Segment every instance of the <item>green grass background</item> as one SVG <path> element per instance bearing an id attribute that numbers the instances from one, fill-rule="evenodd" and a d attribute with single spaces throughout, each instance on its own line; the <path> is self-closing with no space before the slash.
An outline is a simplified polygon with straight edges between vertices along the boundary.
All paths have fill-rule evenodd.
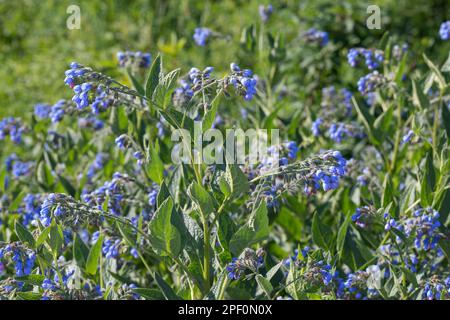
<path id="1" fill-rule="evenodd" d="M 117 76 L 115 53 L 121 50 L 139 50 L 154 53 L 163 52 L 165 66 L 169 68 L 181 66 L 185 72 L 192 66 L 204 67 L 211 64 L 218 70 L 225 70 L 230 62 L 239 58 L 238 53 L 239 39 L 242 28 L 254 24 L 259 24 L 258 5 L 268 1 L 140 0 L 69 1 L 65 0 L 0 0 L 0 116 L 12 115 L 21 116 L 31 112 L 35 104 L 41 102 L 53 103 L 61 98 L 70 98 L 71 92 L 63 85 L 64 71 L 72 60 L 101 69 L 109 74 Z M 448 50 L 437 51 L 431 49 L 439 39 L 437 33 L 441 22 L 449 19 L 450 2 L 442 0 L 341 1 L 328 0 L 294 1 L 271 1 L 275 8 L 274 17 L 267 26 L 274 33 L 285 33 L 287 42 L 311 26 L 328 31 L 331 40 L 340 46 L 375 45 L 386 30 L 418 49 L 430 50 L 430 57 L 444 59 L 435 55 L 445 55 Z M 192 40 L 193 29 L 198 26 L 206 26 L 231 38 L 227 40 L 217 40 L 205 48 L 195 46 Z M 381 7 L 382 30 L 369 30 L 365 27 L 366 9 L 369 4 L 377 4 Z M 81 10 L 81 30 L 68 30 L 66 26 L 67 7 L 73 4 L 79 5 Z"/>

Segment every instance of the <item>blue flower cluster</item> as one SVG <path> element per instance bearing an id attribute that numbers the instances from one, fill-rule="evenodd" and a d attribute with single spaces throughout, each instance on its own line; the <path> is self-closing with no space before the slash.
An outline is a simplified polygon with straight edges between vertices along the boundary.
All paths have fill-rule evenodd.
<path id="1" fill-rule="evenodd" d="M 328 131 L 329 137 L 333 140 L 338 143 L 341 143 L 347 137 L 362 138 L 366 137 L 363 131 L 358 127 L 352 126 L 351 124 L 347 124 L 342 122 L 337 122 L 339 123 L 332 123 L 329 127 Z M 311 129 L 315 129 L 314 127 Z"/>
<path id="2" fill-rule="evenodd" d="M 233 258 L 231 262 L 227 265 L 226 269 L 228 273 L 228 278 L 232 280 L 236 280 L 240 279 L 246 270 L 249 270 L 253 272 L 257 272 L 259 268 L 264 265 L 264 252 L 261 248 L 256 251 L 249 248 L 246 248 L 239 258 Z"/>
<path id="3" fill-rule="evenodd" d="M 113 179 L 110 181 L 106 181 L 104 185 L 90 192 L 85 191 L 82 195 L 82 200 L 86 203 L 90 205 L 94 206 L 100 210 L 104 209 L 103 208 L 103 204 L 107 201 L 107 208 L 115 215 L 121 215 L 122 207 L 122 203 L 124 199 L 124 186 L 127 182 L 131 181 L 128 175 L 117 172 L 113 174 Z"/>
<path id="4" fill-rule="evenodd" d="M 364 229 L 367 228 L 371 227 L 374 223 L 377 216 L 376 217 L 376 212 L 374 208 L 369 206 L 365 206 L 361 207 L 358 207 L 355 212 L 352 216 L 351 218 L 354 223 L 359 227 Z"/>
<path id="5" fill-rule="evenodd" d="M 104 241 L 102 247 L 102 252 L 106 259 L 114 259 L 118 257 L 120 252 L 120 249 L 121 239 L 117 238 L 115 239 L 109 238 L 105 240 Z M 93 234 L 93 239 L 98 238 L 98 235 Z"/>
<path id="6" fill-rule="evenodd" d="M 387 83 L 387 79 L 377 71 L 373 71 L 375 72 L 370 73 L 365 76 L 364 76 L 359 79 L 357 84 L 359 92 L 364 95 L 366 95 L 369 93 L 373 92 L 378 88 Z"/>
<path id="7" fill-rule="evenodd" d="M 329 41 L 329 37 L 327 32 L 318 30 L 314 28 L 312 28 L 307 31 L 303 35 L 306 41 L 311 43 L 315 43 L 321 46 L 325 46 Z"/>
<path id="8" fill-rule="evenodd" d="M 239 66 L 235 62 L 230 64 L 231 73 L 227 80 L 227 82 L 231 83 L 240 95 L 242 95 L 246 101 L 250 101 L 256 93 L 257 78 L 254 77 L 252 71 L 248 69 L 241 70 Z"/>
<path id="9" fill-rule="evenodd" d="M 40 216 L 39 218 L 42 224 L 46 227 L 50 225 L 52 221 L 52 211 L 54 207 L 57 203 L 58 197 L 58 195 L 54 193 L 50 193 L 52 194 L 47 195 L 42 204 L 40 212 Z M 62 210 L 63 210 L 61 206 L 59 210 L 58 211 L 58 215 L 62 214 Z M 57 214 L 55 209 L 55 211 L 55 217 Z"/>
<path id="10" fill-rule="evenodd" d="M 208 28 L 202 27 L 200 28 L 196 28 L 194 32 L 193 38 L 196 44 L 200 46 L 205 46 L 208 40 L 212 34 L 212 31 Z"/>
<path id="11" fill-rule="evenodd" d="M 51 105 L 41 103 L 34 105 L 34 112 L 35 116 L 39 119 L 43 119 L 48 118 L 51 110 Z"/>
<path id="12" fill-rule="evenodd" d="M 347 57 L 348 61 L 351 67 L 356 67 L 360 61 L 360 57 L 365 57 L 365 63 L 369 70 L 373 70 L 379 67 L 381 63 L 382 63 L 384 59 L 384 55 L 382 51 L 378 50 L 374 50 L 362 48 L 353 48 L 349 50 Z"/>
<path id="13" fill-rule="evenodd" d="M 78 118 L 78 126 L 83 129 L 92 129 L 96 131 L 100 130 L 104 128 L 104 122 L 96 117 L 91 115 L 87 117 L 82 117 Z"/>
<path id="14" fill-rule="evenodd" d="M 422 295 L 422 299 L 432 300 L 449 299 L 450 297 L 450 276 L 446 276 L 448 277 L 443 281 L 439 279 L 436 277 L 434 277 L 427 282 L 424 286 Z"/>
<path id="15" fill-rule="evenodd" d="M 8 117 L 3 119 L 0 121 L 0 140 L 5 140 L 5 139 L 8 135 L 12 141 L 17 144 L 21 143 L 22 141 L 22 135 L 25 130 L 25 127 L 21 120 L 17 118 L 12 117 Z"/>
<path id="16" fill-rule="evenodd" d="M 119 64 L 120 68 L 121 67 L 148 68 L 150 66 L 152 57 L 150 53 L 143 53 L 139 51 L 135 52 L 128 51 L 122 52 L 121 51 L 117 53 L 117 57 Z"/>
<path id="17" fill-rule="evenodd" d="M 34 265 L 36 258 L 36 254 L 31 250 L 24 247 L 17 243 L 12 243 L 0 248 L 0 260 L 8 256 L 10 256 L 14 264 L 14 268 L 16 276 L 24 276 L 30 274 Z"/>
<path id="18" fill-rule="evenodd" d="M 347 162 L 339 151 L 329 151 L 320 156 L 324 161 L 333 161 L 327 168 L 322 168 L 315 170 L 313 170 L 309 176 L 309 178 L 306 182 L 304 188 L 304 192 L 309 195 L 314 193 L 322 187 L 324 191 L 336 189 L 339 185 L 340 178 L 345 175 Z"/>
<path id="19" fill-rule="evenodd" d="M 449 40 L 450 38 L 450 21 L 446 21 L 442 23 L 439 30 L 439 34 L 442 40 Z"/>
<path id="20" fill-rule="evenodd" d="M 419 250 L 422 249 L 426 251 L 433 249 L 438 249 L 438 243 L 442 236 L 439 230 L 441 224 L 439 220 L 440 214 L 431 208 L 420 208 L 415 211 L 413 217 L 400 221 L 398 221 L 393 218 L 386 216 L 385 230 L 389 230 L 393 228 L 405 233 L 406 237 L 414 237 L 414 247 Z"/>
<path id="21" fill-rule="evenodd" d="M 40 194 L 32 194 L 30 193 L 24 196 L 23 201 L 22 201 L 24 206 L 22 212 L 23 221 L 23 225 L 27 226 L 31 224 L 34 224 L 36 220 L 38 220 L 40 216 L 41 206 L 41 205 L 43 201 L 43 196 Z"/>
<path id="22" fill-rule="evenodd" d="M 33 167 L 34 169 L 34 163 L 30 161 L 26 162 L 27 161 L 22 161 L 17 157 L 18 156 L 14 153 L 7 157 L 5 161 L 6 169 L 7 172 L 12 172 L 13 176 L 16 178 L 27 176 L 29 176 L 32 172 Z"/>
<path id="23" fill-rule="evenodd" d="M 267 22 L 271 16 L 273 12 L 273 8 L 272 4 L 268 4 L 267 6 L 261 5 L 259 7 L 259 14 L 263 22 Z"/>

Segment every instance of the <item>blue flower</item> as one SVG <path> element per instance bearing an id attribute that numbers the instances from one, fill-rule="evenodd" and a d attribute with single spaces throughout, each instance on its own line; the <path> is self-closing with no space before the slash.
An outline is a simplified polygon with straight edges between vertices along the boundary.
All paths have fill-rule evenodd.
<path id="1" fill-rule="evenodd" d="M 450 38 L 450 21 L 447 21 L 442 23 L 439 30 L 439 34 L 442 40 L 449 40 Z"/>
<path id="2" fill-rule="evenodd" d="M 212 31 L 210 29 L 202 27 L 203 28 L 196 28 L 194 32 L 193 38 L 196 44 L 200 46 L 205 46 L 209 37 L 212 35 Z"/>
<path id="3" fill-rule="evenodd" d="M 271 16 L 273 12 L 273 6 L 270 4 L 266 5 L 268 6 L 260 5 L 259 8 L 259 14 L 263 22 L 267 22 Z"/>

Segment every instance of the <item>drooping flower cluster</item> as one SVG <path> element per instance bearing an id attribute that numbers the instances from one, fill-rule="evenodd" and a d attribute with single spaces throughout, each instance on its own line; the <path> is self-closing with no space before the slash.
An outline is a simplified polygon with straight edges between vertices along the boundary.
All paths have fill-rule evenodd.
<path id="1" fill-rule="evenodd" d="M 32 224 L 34 225 L 40 216 L 41 205 L 45 197 L 41 194 L 36 194 L 28 193 L 23 199 L 22 204 L 23 202 L 23 207 L 19 208 L 23 218 L 22 224 L 26 226 Z"/>
<path id="2" fill-rule="evenodd" d="M 196 67 L 190 69 L 190 70 L 186 77 L 185 77 L 179 81 L 181 87 L 177 87 L 174 91 L 173 99 L 174 103 L 178 106 L 183 106 L 186 102 L 190 101 L 196 91 L 200 90 L 204 86 L 209 84 L 212 80 L 210 77 L 214 69 L 213 67 L 207 67 L 202 71 Z"/>
<path id="3" fill-rule="evenodd" d="M 318 116 L 314 122 L 312 123 L 311 130 L 314 136 L 319 136 L 326 130 L 330 138 L 340 144 L 346 137 L 363 138 L 365 135 L 362 128 L 355 122 L 348 122 L 347 118 L 352 114 L 352 94 L 349 90 L 344 88 L 339 91 L 337 91 L 333 85 L 322 89 L 322 95 L 321 108 L 318 112 Z"/>
<path id="4" fill-rule="evenodd" d="M 384 59 L 384 55 L 383 51 L 379 50 L 368 49 L 362 48 L 353 48 L 349 50 L 347 57 L 349 63 L 351 67 L 356 67 L 360 63 L 361 57 L 364 57 L 365 63 L 369 70 L 373 70 L 379 67 L 381 63 L 382 63 Z"/>
<path id="5" fill-rule="evenodd" d="M 243 252 L 239 258 L 233 258 L 231 264 L 230 262 L 226 268 L 228 274 L 228 278 L 232 280 L 236 280 L 240 279 L 247 270 L 251 271 L 252 273 L 256 273 L 260 267 L 262 267 L 264 263 L 264 253 L 263 249 L 259 249 L 256 251 L 247 247 Z"/>
<path id="6" fill-rule="evenodd" d="M 359 92 L 364 95 L 366 95 L 369 93 L 373 92 L 387 83 L 387 79 L 381 74 L 377 71 L 373 71 L 373 72 L 368 74 L 364 76 L 359 79 L 357 84 Z"/>
<path id="7" fill-rule="evenodd" d="M 424 286 L 422 295 L 422 299 L 431 300 L 450 299 L 450 276 L 447 276 L 445 279 L 441 279 L 437 276 L 433 276 L 426 282 Z"/>
<path id="8" fill-rule="evenodd" d="M 10 257 L 12 262 L 14 265 L 15 275 L 19 277 L 22 276 L 29 275 L 31 272 L 34 265 L 36 259 L 36 255 L 34 251 L 26 247 L 20 242 L 14 242 L 1 247 L 0 248 L 0 260 Z"/>
<path id="9" fill-rule="evenodd" d="M 329 37 L 327 32 L 318 30 L 314 28 L 311 28 L 303 34 L 304 39 L 308 42 L 317 44 L 321 46 L 325 46 L 328 42 L 329 41 Z"/>
<path id="10" fill-rule="evenodd" d="M 5 140 L 8 135 L 12 141 L 17 144 L 21 143 L 22 141 L 22 134 L 25 132 L 26 128 L 22 121 L 20 119 L 12 117 L 8 117 L 3 119 L 0 121 L 0 140 Z"/>
<path id="11" fill-rule="evenodd" d="M 353 214 L 351 218 L 354 223 L 359 227 L 363 229 L 371 229 L 380 223 L 381 223 L 381 215 L 378 215 L 376 209 L 371 206 L 362 206 L 364 207 L 359 207 L 357 208 L 355 213 Z"/>
<path id="12" fill-rule="evenodd" d="M 14 153 L 7 157 L 5 161 L 6 169 L 7 172 L 12 172 L 12 175 L 16 178 L 28 176 L 32 173 L 34 166 L 34 162 L 30 161 L 23 161 L 19 159 L 17 155 Z"/>
<path id="13" fill-rule="evenodd" d="M 143 53 L 139 51 L 136 52 L 128 51 L 123 52 L 121 51 L 117 53 L 117 57 L 119 64 L 120 67 L 129 68 L 139 69 L 140 68 L 147 68 L 150 66 L 151 62 L 151 54 L 149 53 Z"/>
<path id="14" fill-rule="evenodd" d="M 99 225 L 99 224 L 103 218 L 100 214 L 100 210 L 77 201 L 70 196 L 64 194 L 52 193 L 47 195 L 42 204 L 39 218 L 41 223 L 45 226 L 49 226 L 54 219 L 68 230 L 78 230 L 83 224 L 88 223 L 95 226 Z"/>
<path id="15" fill-rule="evenodd" d="M 83 201 L 90 205 L 102 210 L 105 202 L 107 202 L 107 208 L 112 214 L 117 215 L 121 215 L 122 209 L 122 204 L 125 199 L 125 185 L 133 180 L 128 175 L 117 172 L 113 174 L 113 179 L 110 181 L 106 181 L 103 186 L 101 186 L 91 192 L 87 192 L 82 195 Z"/>
<path id="16" fill-rule="evenodd" d="M 423 249 L 423 250 L 427 251 L 431 249 L 437 249 L 438 242 L 443 236 L 438 229 L 441 225 L 439 220 L 440 214 L 431 208 L 420 208 L 415 211 L 413 216 L 404 220 L 398 221 L 391 217 L 386 216 L 385 230 L 389 230 L 393 228 L 405 233 L 406 237 L 414 237 L 414 246 L 419 250 Z"/>
<path id="17" fill-rule="evenodd" d="M 78 110 L 83 110 L 89 106 L 91 107 L 92 113 L 97 114 L 105 111 L 120 102 L 126 105 L 133 105 L 134 97 L 136 93 L 124 86 L 103 74 L 95 71 L 76 62 L 72 62 L 70 65 L 70 69 L 65 72 L 66 76 L 64 83 L 73 89 L 74 95 L 72 99 Z"/>
<path id="18" fill-rule="evenodd" d="M 242 69 L 235 63 L 230 63 L 231 74 L 224 79 L 224 86 L 226 89 L 230 83 L 233 86 L 238 94 L 244 97 L 244 100 L 248 101 L 252 100 L 253 96 L 256 94 L 256 90 L 257 80 L 254 76 L 252 71 L 248 69 Z"/>
<path id="19" fill-rule="evenodd" d="M 200 28 L 196 28 L 194 32 L 193 38 L 195 42 L 198 46 L 204 46 L 207 44 L 208 40 L 212 35 L 213 33 L 209 28 L 201 27 Z"/>

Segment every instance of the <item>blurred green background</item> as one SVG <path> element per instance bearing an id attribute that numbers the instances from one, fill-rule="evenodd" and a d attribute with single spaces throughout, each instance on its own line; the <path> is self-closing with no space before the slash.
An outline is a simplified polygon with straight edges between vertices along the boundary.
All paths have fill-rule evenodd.
<path id="1" fill-rule="evenodd" d="M 243 27 L 262 24 L 258 12 L 258 6 L 269 1 L 133 0 L 74 1 L 70 0 L 0 0 L 0 116 L 11 115 L 24 115 L 32 111 L 35 104 L 41 102 L 53 103 L 62 98 L 69 98 L 72 94 L 63 84 L 64 72 L 71 61 L 76 61 L 120 77 L 116 68 L 116 52 L 122 50 L 145 51 L 154 54 L 159 51 L 163 53 L 166 68 L 181 66 L 185 72 L 192 66 L 202 67 L 212 64 L 218 71 L 228 69 L 229 62 L 239 58 L 239 41 Z M 271 1 L 274 8 L 274 17 L 267 26 L 272 32 L 285 34 L 286 42 L 293 40 L 302 32 L 312 26 L 329 32 L 331 41 L 339 47 L 364 46 L 374 46 L 387 30 L 412 46 L 426 51 L 434 59 L 444 59 L 448 50 L 437 51 L 431 49 L 438 40 L 437 33 L 441 22 L 449 19 L 450 1 L 443 0 L 340 1 L 328 0 L 292 1 Z M 202 47 L 195 46 L 191 36 L 198 25 L 208 27 L 229 37 L 212 42 L 210 46 Z M 382 30 L 368 30 L 365 25 L 367 5 L 376 4 L 381 8 Z M 66 27 L 67 7 L 74 4 L 81 8 L 81 30 L 70 30 Z"/>

